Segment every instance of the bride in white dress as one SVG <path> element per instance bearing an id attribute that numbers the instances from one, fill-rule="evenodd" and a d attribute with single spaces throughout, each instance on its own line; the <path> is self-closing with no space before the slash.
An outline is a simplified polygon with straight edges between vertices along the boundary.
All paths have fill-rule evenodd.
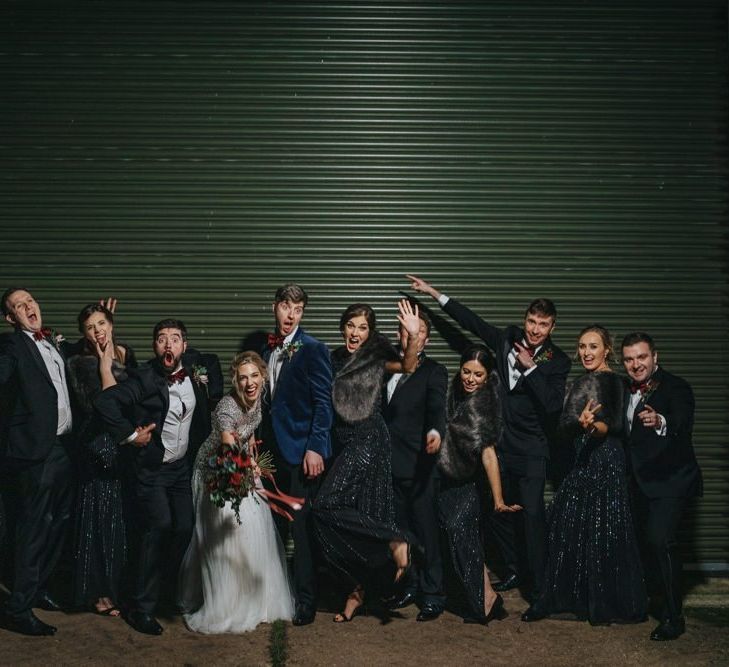
<path id="1" fill-rule="evenodd" d="M 267 503 L 254 492 L 241 500 L 239 525 L 230 504 L 220 509 L 211 503 L 205 488 L 203 474 L 206 462 L 221 442 L 221 437 L 232 438 L 232 432 L 237 432 L 241 442 L 253 443 L 255 429 L 261 422 L 261 391 L 265 384 L 266 364 L 256 352 L 243 352 L 236 355 L 231 367 L 233 390 L 220 401 L 213 415 L 212 432 L 197 454 L 193 471 L 192 484 L 196 516 L 195 531 L 181 568 L 180 604 L 186 611 L 184 618 L 189 630 L 206 634 L 227 633 L 240 633 L 251 630 L 261 623 L 280 619 L 291 620 L 293 613 L 293 599 L 288 579 L 284 550 L 277 532 Z"/>

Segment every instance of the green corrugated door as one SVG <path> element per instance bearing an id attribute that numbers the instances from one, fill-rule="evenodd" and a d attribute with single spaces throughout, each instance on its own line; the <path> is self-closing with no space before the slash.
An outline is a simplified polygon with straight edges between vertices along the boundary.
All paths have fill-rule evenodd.
<path id="1" fill-rule="evenodd" d="M 582 325 L 600 320 L 618 336 L 637 327 L 654 332 L 665 367 L 690 379 L 698 397 L 696 445 L 706 479 L 706 496 L 685 523 L 692 563 L 729 564 L 726 450 L 729 434 L 725 412 L 728 394 L 726 251 L 727 217 L 727 25 L 725 2 L 467 2 L 303 1 L 292 2 L 4 3 L 1 10 L 0 287 L 25 283 L 38 294 L 48 321 L 70 332 L 81 304 L 111 293 L 122 299 L 118 328 L 140 352 L 148 348 L 151 325 L 170 313 L 187 321 L 194 345 L 229 359 L 248 330 L 269 326 L 271 293 L 282 281 L 301 281 L 312 293 L 307 328 L 334 345 L 338 313 L 352 300 L 370 300 L 381 314 L 383 330 L 394 331 L 394 301 L 406 271 L 419 273 L 497 323 L 517 321 L 533 296 L 550 295 L 560 308 L 557 342 L 569 349 Z M 456 356 L 437 338 L 432 352 L 454 369 Z"/>

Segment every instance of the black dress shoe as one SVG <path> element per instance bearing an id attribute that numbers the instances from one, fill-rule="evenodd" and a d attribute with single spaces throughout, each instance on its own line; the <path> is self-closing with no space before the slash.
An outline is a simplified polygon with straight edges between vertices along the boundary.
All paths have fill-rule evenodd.
<path id="1" fill-rule="evenodd" d="M 493 585 L 493 590 L 497 592 L 505 592 L 519 587 L 521 583 L 517 574 L 511 573 L 504 579 Z"/>
<path id="2" fill-rule="evenodd" d="M 61 607 L 47 592 L 43 592 L 38 595 L 36 602 L 35 607 L 40 608 L 46 611 L 61 611 Z"/>
<path id="3" fill-rule="evenodd" d="M 650 639 L 656 641 L 668 641 L 676 639 L 685 632 L 685 622 L 682 616 L 676 619 L 670 619 L 662 621 L 653 631 L 650 636 Z"/>
<path id="4" fill-rule="evenodd" d="M 533 604 L 521 615 L 521 620 L 525 622 L 532 622 L 541 620 L 547 617 L 549 615 L 541 609 L 535 604 Z"/>
<path id="5" fill-rule="evenodd" d="M 130 611 L 126 614 L 125 619 L 132 628 L 141 633 L 151 635 L 161 635 L 163 632 L 163 628 L 152 615 L 136 611 Z"/>
<path id="6" fill-rule="evenodd" d="M 411 592 L 406 592 L 400 596 L 395 596 L 392 600 L 388 601 L 387 607 L 391 610 L 395 610 L 404 608 L 414 603 L 416 599 L 416 595 Z"/>
<path id="7" fill-rule="evenodd" d="M 441 607 L 428 603 L 426 603 L 421 609 L 416 618 L 416 621 L 423 622 L 434 620 L 438 618 L 442 614 L 443 610 Z"/>
<path id="8" fill-rule="evenodd" d="M 16 617 L 3 614 L 0 619 L 0 623 L 5 628 L 11 631 L 30 636 L 51 636 L 55 634 L 58 629 L 54 626 L 50 625 L 43 622 L 34 615 L 31 610 L 20 617 Z"/>
<path id="9" fill-rule="evenodd" d="M 302 605 L 297 605 L 295 614 L 292 620 L 292 624 L 295 626 L 302 626 L 310 624 L 315 620 L 316 611 L 308 606 Z"/>

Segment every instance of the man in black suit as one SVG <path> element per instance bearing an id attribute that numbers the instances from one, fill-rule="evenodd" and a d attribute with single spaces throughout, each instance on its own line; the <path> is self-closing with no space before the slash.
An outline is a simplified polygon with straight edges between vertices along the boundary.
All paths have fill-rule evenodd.
<path id="1" fill-rule="evenodd" d="M 550 339 L 556 320 L 556 308 L 549 299 L 535 299 L 526 309 L 523 327 L 511 326 L 500 329 L 486 322 L 465 306 L 441 293 L 426 282 L 415 276 L 408 275 L 413 290 L 431 295 L 459 325 L 481 338 L 494 352 L 502 390 L 503 436 L 498 446 L 505 503 L 522 505 L 532 600 L 536 599 L 540 591 L 544 573 L 545 525 L 544 490 L 549 449 L 546 430 L 562 409 L 566 381 L 571 365 L 569 358 Z M 513 523 L 514 517 L 510 514 L 495 514 L 492 519 L 494 533 L 509 573 L 494 589 L 502 591 L 517 587 L 522 583 L 518 575 L 518 561 Z M 531 620 L 530 609 L 522 616 L 523 620 Z"/>
<path id="2" fill-rule="evenodd" d="M 65 367 L 65 344 L 49 329 L 43 327 L 41 308 L 27 289 L 14 287 L 6 290 L 2 297 L 2 316 L 15 328 L 14 332 L 0 336 L 0 385 L 2 389 L 0 415 L 0 464 L 14 511 L 15 525 L 14 581 L 10 596 L 4 608 L 2 622 L 6 628 L 28 635 L 53 635 L 57 629 L 34 616 L 33 606 L 55 611 L 59 608 L 46 591 L 46 583 L 60 556 L 73 497 L 73 469 L 66 450 L 70 445 L 72 425 L 71 405 Z"/>
<path id="3" fill-rule="evenodd" d="M 197 451 L 210 432 L 207 386 L 202 366 L 193 358 L 183 356 L 187 348 L 187 330 L 180 320 L 169 319 L 160 321 L 154 328 L 153 339 L 155 359 L 131 372 L 128 379 L 100 393 L 93 404 L 117 442 L 133 447 L 135 517 L 139 536 L 137 568 L 127 618 L 133 628 L 145 634 L 158 635 L 164 630 L 154 617 L 164 573 L 174 581 L 191 537 L 193 522 L 190 453 Z M 163 562 L 163 545 L 169 537 L 169 558 Z"/>
<path id="4" fill-rule="evenodd" d="M 414 602 L 420 592 L 422 607 L 417 617 L 418 621 L 434 620 L 442 613 L 444 605 L 443 569 L 439 539 L 440 532 L 437 514 L 437 473 L 435 461 L 445 430 L 445 413 L 447 382 L 447 370 L 443 365 L 427 357 L 424 350 L 429 341 L 431 322 L 421 309 L 417 349 L 418 353 L 418 368 L 411 374 L 394 374 L 388 380 L 383 398 L 383 414 L 389 430 L 392 444 L 392 471 L 395 496 L 395 506 L 398 524 L 414 533 L 424 550 L 424 562 L 410 568 L 405 577 L 403 593 L 391 601 L 390 607 L 394 609 L 405 607 Z M 409 334 L 401 324 L 399 331 L 399 340 L 403 349 L 407 346 Z"/>
<path id="5" fill-rule="evenodd" d="M 637 528 L 644 544 L 646 572 L 652 574 L 663 594 L 663 603 L 658 626 L 651 634 L 650 639 L 660 641 L 676 639 L 686 630 L 682 613 L 681 566 L 676 538 L 679 522 L 689 499 L 702 494 L 702 476 L 695 457 L 692 442 L 694 411 L 694 397 L 690 385 L 684 380 L 658 367 L 658 355 L 652 337 L 645 333 L 637 332 L 626 335 L 622 342 L 623 364 L 632 382 L 626 401 L 627 439 Z"/>

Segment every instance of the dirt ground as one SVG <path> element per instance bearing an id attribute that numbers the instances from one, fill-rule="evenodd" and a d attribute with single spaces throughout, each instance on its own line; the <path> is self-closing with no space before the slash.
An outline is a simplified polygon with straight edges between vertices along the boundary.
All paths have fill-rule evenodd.
<path id="1" fill-rule="evenodd" d="M 525 625 L 518 616 L 528 606 L 515 591 L 505 596 L 509 618 L 486 627 L 463 624 L 460 618 L 447 612 L 433 622 L 417 623 L 415 606 L 395 613 L 386 623 L 373 615 L 356 617 L 350 624 L 332 624 L 332 612 L 321 610 L 312 626 L 296 628 L 287 623 L 288 665 L 356 666 L 361 665 L 613 665 L 729 665 L 729 633 L 727 627 L 729 600 L 729 580 L 721 580 L 704 589 L 695 589 L 687 600 L 687 633 L 675 642 L 660 643 L 647 640 L 655 622 L 651 621 L 639 625 L 596 627 L 575 621 L 547 620 Z M 189 633 L 180 618 L 159 618 L 166 630 L 161 637 L 148 637 L 134 632 L 122 620 L 81 613 L 67 614 L 38 611 L 39 617 L 58 626 L 58 634 L 51 638 L 28 638 L 0 630 L 0 665 L 268 665 L 270 625 L 260 625 L 254 632 L 241 635 L 207 636 Z"/>

